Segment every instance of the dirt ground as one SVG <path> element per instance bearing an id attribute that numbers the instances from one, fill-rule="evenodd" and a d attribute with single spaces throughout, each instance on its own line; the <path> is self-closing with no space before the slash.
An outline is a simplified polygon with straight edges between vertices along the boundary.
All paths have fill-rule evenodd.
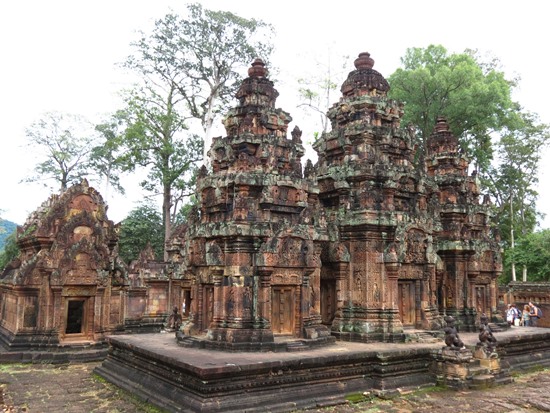
<path id="1" fill-rule="evenodd" d="M 139 412 L 157 413 L 161 411 L 121 390 L 93 374 L 93 369 L 100 363 L 85 363 L 64 365 L 40 364 L 0 364 L 0 408 L 2 412 L 11 412 L 54 413 L 58 412 L 81 413 L 94 412 L 98 413 Z M 449 413 L 460 413 L 489 412 L 493 413 L 550 412 L 550 370 L 542 370 L 514 377 L 514 383 L 486 390 L 476 390 L 456 391 L 433 388 L 403 395 L 387 400 L 367 395 L 360 402 L 323 408 L 304 410 L 302 412 L 338 413 L 375 412 L 401 413 L 410 412 Z"/>
<path id="2" fill-rule="evenodd" d="M 366 396 L 364 401 L 320 409 L 310 409 L 304 412 L 341 413 L 353 413 L 362 412 L 375 413 L 379 412 L 394 413 L 424 412 L 428 413 L 476 413 L 480 412 L 501 413 L 550 412 L 550 369 L 539 371 L 516 376 L 513 383 L 484 390 L 469 390 L 457 391 L 438 388 L 432 388 L 400 396 L 387 400 Z"/>

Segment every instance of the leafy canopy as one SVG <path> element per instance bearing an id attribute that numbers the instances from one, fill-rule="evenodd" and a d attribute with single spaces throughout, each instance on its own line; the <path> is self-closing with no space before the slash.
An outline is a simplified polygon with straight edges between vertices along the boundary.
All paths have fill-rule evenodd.
<path id="1" fill-rule="evenodd" d="M 500 138 L 496 143 L 496 161 L 490 167 L 487 173 L 481 175 L 482 183 L 486 191 L 488 191 L 494 201 L 496 218 L 507 246 L 511 244 L 510 235 L 513 227 L 517 235 L 521 236 L 533 232 L 536 226 L 538 214 L 536 209 L 538 176 L 538 169 L 540 164 L 542 149 L 550 143 L 550 130 L 548 126 L 540 123 L 537 115 L 529 112 L 523 111 L 518 107 L 515 120 L 509 127 L 504 129 Z"/>
<path id="2" fill-rule="evenodd" d="M 7 220 L 0 218 L 0 250 L 2 250 L 3 249 L 6 242 L 6 240 L 11 234 L 15 232 L 17 228 L 17 224 L 14 223 L 8 220 Z"/>
<path id="3" fill-rule="evenodd" d="M 27 128 L 26 133 L 30 147 L 35 148 L 39 161 L 34 170 L 34 175 L 29 176 L 25 182 L 43 182 L 47 187 L 46 180 L 53 180 L 59 184 L 61 191 L 66 190 L 68 186 L 79 182 L 85 177 L 89 177 L 92 170 L 91 159 L 92 148 L 100 143 L 92 124 L 79 115 L 68 114 L 57 112 L 49 112 L 33 123 Z"/>
<path id="4" fill-rule="evenodd" d="M 482 62 L 474 51 L 468 50 L 459 54 L 449 54 L 442 45 L 431 45 L 426 48 L 409 48 L 401 61 L 403 67 L 396 70 L 388 79 L 391 87 L 389 96 L 405 103 L 404 123 L 413 125 L 417 128 L 418 148 L 418 160 L 423 161 L 427 139 L 432 132 L 438 116 L 446 117 L 455 136 L 459 137 L 462 147 L 479 170 L 487 170 L 493 155 L 491 140 L 491 134 L 505 127 L 514 108 L 511 98 L 511 93 L 516 81 L 506 79 L 503 72 L 499 71 L 497 61 L 487 64 Z"/>
<path id="5" fill-rule="evenodd" d="M 106 138 L 106 144 L 96 152 L 110 173 L 115 169 L 130 172 L 139 166 L 147 170 L 147 179 L 141 183 L 143 188 L 155 194 L 162 195 L 162 211 L 166 242 L 171 234 L 171 228 L 176 219 L 176 212 L 193 191 L 197 169 L 210 145 L 210 131 L 215 115 L 226 108 L 242 77 L 237 71 L 250 64 L 255 57 L 261 56 L 266 60 L 272 48 L 269 42 L 262 43 L 263 29 L 268 36 L 270 27 L 259 21 L 244 19 L 228 12 L 217 12 L 204 9 L 198 4 L 188 4 L 186 17 L 170 14 L 156 21 L 150 34 L 141 33 L 141 37 L 134 44 L 134 53 L 126 59 L 123 66 L 137 76 L 139 80 L 135 87 L 124 92 L 125 107 L 98 128 Z M 188 129 L 191 120 L 198 120 L 204 133 L 204 140 Z"/>
<path id="6" fill-rule="evenodd" d="M 538 194 L 536 188 L 541 149 L 550 143 L 549 127 L 539 122 L 537 115 L 524 110 L 519 103 L 511 101 L 512 89 L 517 85 L 517 79 L 506 79 L 497 58 L 485 63 L 474 51 L 468 50 L 459 54 L 449 54 L 443 46 L 431 45 L 425 49 L 417 48 L 408 49 L 401 61 L 403 67 L 398 69 L 388 79 L 391 87 L 389 96 L 405 103 L 404 123 L 413 123 L 417 130 L 418 166 L 423 164 L 426 142 L 432 131 L 438 116 L 446 117 L 454 134 L 458 137 L 462 147 L 477 169 L 483 191 L 488 192 L 494 202 L 495 223 L 500 230 L 504 246 L 510 248 L 515 240 L 522 244 L 535 229 L 538 215 L 536 205 Z M 505 272 L 510 270 L 517 254 L 508 250 Z"/>
<path id="7" fill-rule="evenodd" d="M 149 243 L 151 246 L 157 259 L 161 259 L 163 255 L 164 245 L 164 234 L 162 216 L 153 204 L 149 202 L 143 202 L 129 213 L 127 217 L 120 223 L 119 242 L 119 255 L 127 264 L 136 259 Z"/>
<path id="8" fill-rule="evenodd" d="M 16 242 L 16 232 L 12 232 L 4 241 L 3 249 L 0 252 L 0 275 L 6 266 L 8 264 L 19 255 L 19 248 Z"/>
<path id="9" fill-rule="evenodd" d="M 531 233 L 520 239 L 517 243 L 514 249 L 507 250 L 505 257 L 505 265 L 509 267 L 512 262 L 522 267 L 526 266 L 530 281 L 550 281 L 550 229 L 545 229 L 540 231 Z"/>
<path id="10" fill-rule="evenodd" d="M 185 103 L 185 119 L 195 119 L 199 121 L 205 135 L 204 160 L 211 144 L 210 132 L 215 117 L 227 110 L 242 79 L 242 74 L 257 56 L 268 62 L 273 48 L 270 40 L 274 29 L 260 20 L 243 18 L 229 12 L 204 9 L 199 3 L 192 3 L 187 6 L 187 15 L 182 17 L 174 14 L 167 14 L 163 19 L 157 20 L 151 34 L 143 36 L 135 43 L 136 53 L 126 61 L 125 66 L 141 74 L 158 85 L 173 85 L 177 94 Z"/>

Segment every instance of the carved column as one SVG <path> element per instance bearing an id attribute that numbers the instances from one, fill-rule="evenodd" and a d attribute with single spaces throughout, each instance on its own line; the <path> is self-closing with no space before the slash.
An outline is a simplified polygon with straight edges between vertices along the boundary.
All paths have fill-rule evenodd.
<path id="1" fill-rule="evenodd" d="M 52 295 L 53 303 L 52 301 L 53 311 L 52 317 L 53 323 L 52 328 L 58 331 L 60 339 L 65 332 L 61 329 L 64 324 L 63 316 L 65 311 L 64 307 L 64 303 L 61 295 L 62 291 L 61 287 L 52 287 Z"/>
<path id="2" fill-rule="evenodd" d="M 259 284 L 258 301 L 258 307 L 259 313 L 257 316 L 257 322 L 260 328 L 271 329 L 271 279 L 272 269 L 263 269 L 258 271 Z"/>

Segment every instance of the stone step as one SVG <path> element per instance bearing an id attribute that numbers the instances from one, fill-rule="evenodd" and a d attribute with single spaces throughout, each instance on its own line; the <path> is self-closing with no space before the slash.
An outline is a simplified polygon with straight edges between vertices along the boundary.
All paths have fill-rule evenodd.
<path id="1" fill-rule="evenodd" d="M 495 384 L 495 379 L 494 375 L 490 374 L 480 374 L 472 377 L 471 384 L 470 382 L 469 388 L 478 390 L 493 387 Z"/>
<path id="2" fill-rule="evenodd" d="M 506 331 L 506 328 L 498 324 L 494 323 L 488 323 L 488 325 L 493 333 L 496 332 L 501 332 Z"/>
<path id="3" fill-rule="evenodd" d="M 309 349 L 309 346 L 304 343 L 301 341 L 291 341 L 286 344 L 287 351 L 291 352 L 296 351 L 305 351 Z"/>
<path id="4" fill-rule="evenodd" d="M 421 330 L 405 330 L 404 332 L 407 342 L 431 343 L 435 343 L 443 341 L 441 340 L 443 339 L 435 337 L 429 332 Z"/>
<path id="5" fill-rule="evenodd" d="M 474 377 L 478 376 L 487 375 L 489 372 L 487 368 L 480 366 L 469 366 L 468 371 L 470 375 L 470 376 Z"/>

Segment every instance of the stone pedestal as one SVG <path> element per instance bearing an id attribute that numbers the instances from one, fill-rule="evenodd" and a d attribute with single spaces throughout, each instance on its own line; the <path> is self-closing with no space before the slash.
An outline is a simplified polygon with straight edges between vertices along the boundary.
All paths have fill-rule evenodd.
<path id="1" fill-rule="evenodd" d="M 460 349 L 456 348 L 445 347 L 438 352 L 435 358 L 434 367 L 438 384 L 457 389 L 468 388 L 467 380 L 470 375 L 469 367 L 473 359 L 473 355 L 470 350 L 464 348 Z"/>
<path id="2" fill-rule="evenodd" d="M 474 353 L 474 358 L 479 360 L 480 366 L 488 370 L 492 374 L 498 374 L 501 370 L 500 359 L 497 353 L 493 351 L 489 351 L 486 347 L 480 346 L 476 346 Z"/>
<path id="3" fill-rule="evenodd" d="M 486 347 L 481 345 L 477 345 L 474 352 L 474 358 L 479 361 L 479 365 L 485 369 L 491 374 L 500 374 L 501 370 L 500 365 L 500 358 L 496 351 L 492 351 Z"/>

